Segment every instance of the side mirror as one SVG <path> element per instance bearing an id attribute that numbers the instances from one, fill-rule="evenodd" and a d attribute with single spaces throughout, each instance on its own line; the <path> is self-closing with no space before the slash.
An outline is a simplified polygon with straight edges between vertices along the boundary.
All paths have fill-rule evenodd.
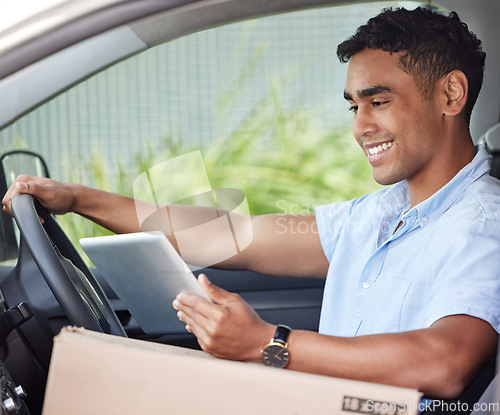
<path id="1" fill-rule="evenodd" d="M 46 163 L 41 156 L 34 152 L 26 150 L 14 150 L 5 153 L 0 156 L 0 195 L 3 196 L 14 181 L 17 176 L 21 174 L 44 177 L 50 177 Z M 2 211 L 0 214 L 0 262 L 6 261 L 12 259 L 16 259 L 18 255 L 18 233 L 17 228 L 14 224 L 14 219 Z"/>

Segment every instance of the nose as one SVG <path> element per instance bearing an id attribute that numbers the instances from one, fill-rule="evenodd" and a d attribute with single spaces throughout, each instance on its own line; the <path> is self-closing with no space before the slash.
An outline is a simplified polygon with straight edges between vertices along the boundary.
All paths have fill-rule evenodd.
<path id="1" fill-rule="evenodd" d="M 373 133 L 377 130 L 377 126 L 374 119 L 373 115 L 369 109 L 359 106 L 354 116 L 353 123 L 353 134 L 356 139 L 363 137 L 368 136 Z"/>

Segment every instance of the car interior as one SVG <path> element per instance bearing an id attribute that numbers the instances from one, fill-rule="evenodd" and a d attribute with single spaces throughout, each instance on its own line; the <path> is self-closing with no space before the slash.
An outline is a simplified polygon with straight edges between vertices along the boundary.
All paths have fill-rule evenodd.
<path id="1" fill-rule="evenodd" d="M 307 213 L 318 204 L 355 197 L 378 188 L 362 158 L 349 134 L 350 120 L 342 95 L 346 67 L 336 62 L 335 45 L 384 7 L 426 7 L 456 11 L 482 41 L 487 55 L 485 79 L 470 125 L 477 144 L 484 143 L 491 155 L 492 175 L 500 179 L 500 54 L 496 45 L 500 30 L 496 22 L 500 9 L 498 0 L 387 1 L 285 0 L 264 1 L 224 0 L 108 0 L 96 3 L 80 0 L 56 4 L 7 29 L 0 28 L 0 191 L 3 195 L 18 175 L 25 174 L 81 183 L 132 196 L 132 181 L 143 171 L 168 158 L 201 148 L 212 187 L 236 187 L 245 190 L 252 213 Z M 114 335 L 198 349 L 195 336 L 183 330 L 148 336 L 79 247 L 78 239 L 110 233 L 75 215 L 53 216 L 28 195 L 13 200 L 14 218 L 0 213 L 0 330 L 3 412 L 10 414 L 40 414 L 42 407 L 54 336 L 66 325 L 75 325 Z M 279 277 L 251 272 L 208 268 L 194 271 L 206 273 L 215 284 L 241 295 L 267 322 L 286 324 L 295 329 L 318 330 L 324 280 L 308 278 Z M 496 375 L 496 357 L 457 401 L 477 402 Z M 317 155 L 316 147 L 334 139 L 333 149 Z M 272 168 L 281 155 L 282 170 Z"/>

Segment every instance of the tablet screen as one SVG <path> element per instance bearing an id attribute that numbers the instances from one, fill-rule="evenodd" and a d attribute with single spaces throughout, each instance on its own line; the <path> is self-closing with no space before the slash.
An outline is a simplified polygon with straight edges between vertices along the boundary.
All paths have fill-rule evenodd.
<path id="1" fill-rule="evenodd" d="M 105 279 L 145 333 L 151 335 L 185 332 L 183 323 L 178 320 L 176 311 L 172 306 L 172 302 L 179 293 L 184 291 L 198 295 L 210 301 L 208 297 L 202 289 L 194 275 L 164 234 L 159 231 L 106 236 L 80 239 L 80 244 Z"/>

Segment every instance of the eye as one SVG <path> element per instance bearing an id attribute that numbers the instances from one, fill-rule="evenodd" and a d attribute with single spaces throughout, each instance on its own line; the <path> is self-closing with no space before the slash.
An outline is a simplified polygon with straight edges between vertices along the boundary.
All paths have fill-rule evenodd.
<path id="1" fill-rule="evenodd" d="M 375 101 L 370 104 L 373 105 L 371 106 L 378 107 L 389 102 L 390 101 Z"/>
<path id="2" fill-rule="evenodd" d="M 353 106 L 355 105 L 351 106 L 348 108 L 348 110 L 353 112 L 357 112 L 358 108 L 358 106 Z"/>

